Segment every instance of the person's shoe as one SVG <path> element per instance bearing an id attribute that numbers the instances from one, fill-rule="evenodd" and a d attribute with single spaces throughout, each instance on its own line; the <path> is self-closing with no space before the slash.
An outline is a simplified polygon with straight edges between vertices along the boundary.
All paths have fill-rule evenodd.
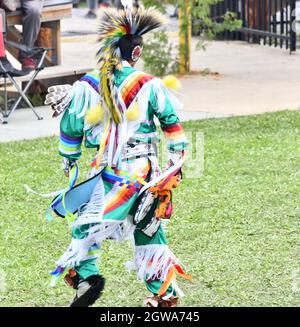
<path id="1" fill-rule="evenodd" d="M 178 12 L 175 12 L 168 17 L 172 18 L 179 18 Z"/>
<path id="2" fill-rule="evenodd" d="M 25 70 L 35 70 L 37 67 L 37 65 L 33 58 L 29 57 L 25 57 L 21 59 L 22 67 L 23 72 Z"/>
<path id="3" fill-rule="evenodd" d="M 97 16 L 94 12 L 90 11 L 85 15 L 85 18 L 90 19 L 96 19 L 97 17 Z"/>
<path id="4" fill-rule="evenodd" d="M 65 279 L 66 282 L 76 290 L 76 294 L 69 307 L 87 307 L 93 305 L 96 301 L 101 295 L 105 284 L 105 280 L 102 276 L 98 275 L 93 275 L 85 279 L 78 278 L 78 275 L 71 277 L 71 284 Z"/>
<path id="5" fill-rule="evenodd" d="M 157 295 L 153 295 L 153 296 L 147 298 L 144 302 L 145 306 L 148 307 L 177 307 L 178 302 L 179 298 L 174 296 L 172 296 L 169 298 L 164 300 L 161 296 Z"/>

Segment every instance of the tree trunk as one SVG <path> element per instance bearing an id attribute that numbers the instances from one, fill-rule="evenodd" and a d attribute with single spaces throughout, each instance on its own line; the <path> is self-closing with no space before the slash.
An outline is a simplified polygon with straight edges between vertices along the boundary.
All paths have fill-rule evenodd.
<path id="1" fill-rule="evenodd" d="M 179 41 L 180 55 L 179 72 L 182 74 L 189 73 L 191 70 L 191 46 L 192 24 L 192 17 L 191 12 L 192 6 L 190 0 L 181 0 L 179 8 Z"/>

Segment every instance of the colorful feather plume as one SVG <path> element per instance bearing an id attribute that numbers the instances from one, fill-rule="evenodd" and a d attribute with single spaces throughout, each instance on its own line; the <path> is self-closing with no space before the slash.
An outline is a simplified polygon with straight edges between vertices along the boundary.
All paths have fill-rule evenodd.
<path id="1" fill-rule="evenodd" d="M 104 59 L 107 55 L 120 60 L 120 52 L 118 48 L 119 39 L 126 35 L 132 35 L 141 36 L 152 30 L 158 28 L 167 22 L 166 21 L 165 17 L 158 11 L 154 8 L 150 8 L 143 10 L 139 9 L 131 13 L 132 15 L 130 20 L 125 11 L 112 8 L 108 8 L 103 10 L 100 16 L 100 23 L 98 29 L 100 47 L 98 53 L 99 62 Z"/>
<path id="2" fill-rule="evenodd" d="M 121 4 L 123 5 L 124 9 L 124 10 L 129 21 L 132 22 L 132 13 L 133 1 L 131 0 L 121 0 Z"/>
<path id="3" fill-rule="evenodd" d="M 123 0 L 123 3 L 125 10 L 119 10 L 112 8 L 104 9 L 100 17 L 100 22 L 98 30 L 99 38 L 99 50 L 97 54 L 100 73 L 100 93 L 105 103 L 108 108 L 112 118 L 117 123 L 121 123 L 121 116 L 118 108 L 117 97 L 114 90 L 113 79 L 115 69 L 122 70 L 122 63 L 121 52 L 119 46 L 119 42 L 122 37 L 126 35 L 131 35 L 142 36 L 148 32 L 161 26 L 166 23 L 166 20 L 162 14 L 153 8 L 143 10 L 139 9 L 135 11 L 132 11 L 132 0 Z"/>
<path id="4" fill-rule="evenodd" d="M 121 0 L 121 4 L 123 5 L 124 9 L 127 9 L 132 10 L 133 4 L 132 0 Z"/>
<path id="5" fill-rule="evenodd" d="M 100 76 L 99 91 L 109 111 L 111 116 L 116 123 L 121 123 L 121 115 L 119 111 L 118 105 L 116 101 L 116 96 L 113 83 L 113 79 L 114 75 L 113 75 L 115 67 L 121 63 L 117 59 L 108 56 L 106 60 L 105 58 L 100 64 Z"/>

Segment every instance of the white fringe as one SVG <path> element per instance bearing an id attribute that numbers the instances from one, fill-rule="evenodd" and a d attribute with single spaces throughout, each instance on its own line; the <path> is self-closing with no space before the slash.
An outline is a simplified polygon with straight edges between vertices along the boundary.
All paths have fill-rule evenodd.
<path id="1" fill-rule="evenodd" d="M 180 102 L 175 96 L 175 95 L 170 92 L 170 90 L 165 87 L 161 79 L 157 78 L 155 78 L 149 83 L 152 85 L 155 95 L 157 99 L 158 108 L 157 109 L 158 112 L 161 113 L 165 110 L 166 103 L 166 99 L 168 99 L 171 103 L 175 111 L 180 110 L 184 107 L 183 106 Z"/>
<path id="2" fill-rule="evenodd" d="M 85 81 L 76 81 L 73 85 L 64 101 L 64 105 L 69 104 L 74 100 L 73 109 L 69 108 L 69 113 L 77 113 L 77 118 L 80 118 L 84 116 L 88 108 L 92 108 L 98 105 L 101 99 L 100 95 Z"/>
<path id="3" fill-rule="evenodd" d="M 150 82 L 149 82 L 145 84 L 139 92 L 136 98 L 137 100 L 140 112 L 140 114 L 139 119 L 135 122 L 131 122 L 129 123 L 134 125 L 134 131 L 135 133 L 138 129 L 141 122 L 147 119 L 147 113 L 149 105 L 150 96 L 152 87 Z"/>
<path id="4" fill-rule="evenodd" d="M 178 260 L 168 246 L 164 244 L 149 244 L 151 245 L 135 246 L 135 253 L 134 266 L 137 271 L 137 275 L 138 279 L 143 280 L 148 280 L 152 279 L 159 280 L 163 282 L 166 278 L 169 270 L 173 265 L 178 263 Z M 129 268 L 129 264 L 127 264 L 127 268 Z"/>
<path id="5" fill-rule="evenodd" d="M 83 211 L 78 217 L 72 225 L 73 228 L 79 228 L 83 225 L 95 223 L 99 223 L 102 219 L 104 208 L 105 191 L 103 181 L 101 177 L 100 177 L 98 182 L 94 190 L 90 200 L 85 207 Z"/>
<path id="6" fill-rule="evenodd" d="M 167 91 L 167 95 L 173 107 L 176 112 L 179 110 L 183 110 L 183 106 L 182 101 L 181 103 L 173 93 L 175 91 L 169 90 L 171 89 L 166 89 Z"/>
<path id="7" fill-rule="evenodd" d="M 104 203 L 105 195 L 104 185 L 101 177 L 95 188 L 90 201 L 87 204 L 83 211 L 72 225 L 72 228 L 80 229 L 82 227 L 84 233 L 87 233 L 86 237 L 82 239 L 72 239 L 71 243 L 63 256 L 58 260 L 58 265 L 62 267 L 73 267 L 80 264 L 81 261 L 87 260 L 87 254 L 92 245 L 96 244 L 100 247 L 102 243 L 105 239 L 112 238 L 118 241 L 132 238 L 135 226 L 127 220 L 125 221 L 103 220 Z M 88 224 L 96 224 L 93 226 L 89 227 L 88 231 L 83 229 Z"/>
<path id="8" fill-rule="evenodd" d="M 89 228 L 87 237 L 80 239 L 72 239 L 72 241 L 64 255 L 60 258 L 57 264 L 63 268 L 68 267 L 73 267 L 78 265 L 89 258 L 87 254 L 92 245 L 97 244 L 98 247 L 101 247 L 103 241 L 109 238 L 112 238 L 117 241 L 122 241 L 133 237 L 133 233 L 135 226 L 133 225 L 123 226 L 124 222 L 120 221 L 104 221 L 94 226 Z"/>
<path id="9" fill-rule="evenodd" d="M 125 265 L 128 271 L 131 270 L 136 270 L 138 279 L 142 280 L 159 280 L 163 283 L 165 281 L 169 270 L 174 264 L 178 264 L 178 260 L 168 246 L 164 244 L 148 244 L 150 245 L 138 246 L 135 247 L 135 257 L 134 262 L 126 262 Z M 172 282 L 172 286 L 176 293 L 180 298 L 185 296 L 181 290 L 178 285 L 175 277 Z M 174 294 L 172 293 L 163 298 L 166 299 Z"/>
<path id="10" fill-rule="evenodd" d="M 166 89 L 163 84 L 161 80 L 157 78 L 156 78 L 152 80 L 151 83 L 153 87 L 154 92 L 157 99 L 157 104 L 158 106 L 157 110 L 160 114 L 161 113 L 164 111 L 165 107 L 166 97 L 166 93 L 164 92 Z"/>
<path id="11" fill-rule="evenodd" d="M 173 287 L 179 297 L 184 297 L 185 295 L 181 289 L 179 287 L 177 283 L 176 279 L 175 279 L 172 284 Z"/>

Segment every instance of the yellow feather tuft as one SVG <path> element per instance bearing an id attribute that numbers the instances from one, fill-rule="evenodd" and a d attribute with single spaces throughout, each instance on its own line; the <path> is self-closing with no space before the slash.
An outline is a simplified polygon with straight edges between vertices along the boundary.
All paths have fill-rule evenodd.
<path id="1" fill-rule="evenodd" d="M 178 91 L 181 87 L 181 82 L 173 75 L 168 75 L 163 78 L 163 80 L 162 80 L 165 86 L 166 87 L 173 90 Z"/>
<path id="2" fill-rule="evenodd" d="M 90 109 L 87 114 L 86 118 L 88 123 L 92 125 L 95 125 L 101 122 L 104 118 L 104 111 L 100 103 L 95 107 Z"/>
<path id="3" fill-rule="evenodd" d="M 125 114 L 126 117 L 128 121 L 134 121 L 138 119 L 140 115 L 140 111 L 138 103 L 135 101 L 127 110 Z"/>

